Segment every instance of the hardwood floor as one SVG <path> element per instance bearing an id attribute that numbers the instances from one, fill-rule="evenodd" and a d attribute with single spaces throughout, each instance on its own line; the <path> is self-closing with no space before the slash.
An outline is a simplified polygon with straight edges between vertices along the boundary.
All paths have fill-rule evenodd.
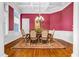
<path id="1" fill-rule="evenodd" d="M 22 41 L 22 38 L 21 38 L 17 39 L 17 40 L 5 45 L 5 53 L 8 54 L 9 57 L 70 57 L 72 53 L 72 44 L 69 43 L 59 39 L 55 39 L 57 40 L 63 44 L 65 46 L 67 47 L 63 49 L 60 48 L 58 49 L 47 49 L 49 48 L 45 49 L 47 48 L 41 49 L 37 48 L 33 48 L 19 49 L 12 49 L 11 47 L 18 43 L 21 39 Z"/>

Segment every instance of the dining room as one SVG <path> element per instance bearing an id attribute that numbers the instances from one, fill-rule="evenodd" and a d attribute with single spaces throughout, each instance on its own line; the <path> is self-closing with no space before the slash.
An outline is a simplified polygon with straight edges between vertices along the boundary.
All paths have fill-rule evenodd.
<path id="1" fill-rule="evenodd" d="M 10 57 L 45 57 L 43 56 L 52 57 L 70 57 L 72 55 L 73 51 L 73 2 L 12 2 L 14 3 L 9 3 L 5 4 L 8 6 L 8 17 L 6 16 L 8 21 L 6 22 L 5 41 L 4 40 L 5 45 L 4 50 L 5 48 L 5 54 L 6 54 Z"/>

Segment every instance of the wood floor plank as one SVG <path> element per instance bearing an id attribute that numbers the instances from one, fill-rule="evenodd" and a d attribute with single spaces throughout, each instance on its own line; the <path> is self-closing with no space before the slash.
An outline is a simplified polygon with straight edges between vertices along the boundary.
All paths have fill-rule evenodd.
<path id="1" fill-rule="evenodd" d="M 43 49 L 37 48 L 28 48 L 20 49 L 16 49 L 10 48 L 13 46 L 18 43 L 18 42 L 22 40 L 22 38 L 21 38 L 17 39 L 17 40 L 10 43 L 6 45 L 5 46 L 5 53 L 8 54 L 9 57 L 67 57 L 71 56 L 71 55 L 73 51 L 72 50 L 73 46 L 72 48 L 73 45 L 69 43 L 62 40 L 55 39 L 57 40 L 63 44 L 63 45 L 67 47 L 65 48 L 61 49 L 63 48 L 55 49 L 51 49 L 41 48 Z"/>

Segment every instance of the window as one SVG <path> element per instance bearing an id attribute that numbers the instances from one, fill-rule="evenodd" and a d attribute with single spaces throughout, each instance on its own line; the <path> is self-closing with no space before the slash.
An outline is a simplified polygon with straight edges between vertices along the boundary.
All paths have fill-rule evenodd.
<path id="1" fill-rule="evenodd" d="M 18 10 L 14 10 L 14 31 L 16 32 L 20 32 L 20 17 L 18 12 L 16 11 Z"/>

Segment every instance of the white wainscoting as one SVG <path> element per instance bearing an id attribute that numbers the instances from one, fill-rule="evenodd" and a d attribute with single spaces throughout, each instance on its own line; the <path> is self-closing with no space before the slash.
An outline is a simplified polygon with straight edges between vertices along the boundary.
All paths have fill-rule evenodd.
<path id="1" fill-rule="evenodd" d="M 19 32 L 9 31 L 8 35 L 5 36 L 5 38 L 4 43 L 7 44 L 15 40 L 16 40 L 16 39 L 21 37 L 21 33 Z"/>
<path id="2" fill-rule="evenodd" d="M 71 31 L 55 31 L 54 35 L 54 39 L 55 38 L 61 39 L 70 43 L 73 43 L 73 32 Z M 53 30 L 48 30 L 50 31 L 48 32 L 52 34 L 53 32 Z"/>
<path id="3" fill-rule="evenodd" d="M 71 31 L 55 31 L 54 38 L 56 38 L 61 39 L 70 43 L 73 43 L 73 32 Z M 10 31 L 8 35 L 5 36 L 4 44 L 5 43 L 6 44 L 11 42 L 15 40 L 20 37 L 21 37 L 21 33 L 19 32 Z M 54 30 L 49 30 L 49 34 L 50 32 L 52 35 L 53 31 Z"/>

